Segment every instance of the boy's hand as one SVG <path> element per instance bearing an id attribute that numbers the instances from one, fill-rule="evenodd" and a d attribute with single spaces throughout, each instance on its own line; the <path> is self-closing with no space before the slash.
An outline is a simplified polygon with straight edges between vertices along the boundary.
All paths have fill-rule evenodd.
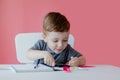
<path id="1" fill-rule="evenodd" d="M 55 61 L 51 54 L 48 52 L 46 51 L 42 54 L 44 54 L 44 63 L 51 66 L 55 66 Z"/>
<path id="2" fill-rule="evenodd" d="M 85 65 L 85 58 L 82 56 L 78 57 L 71 57 L 71 60 L 67 63 L 71 66 L 76 66 Z"/>
<path id="3" fill-rule="evenodd" d="M 68 64 L 71 66 L 79 66 L 79 62 L 80 62 L 78 57 L 71 57 L 71 59 Z"/>

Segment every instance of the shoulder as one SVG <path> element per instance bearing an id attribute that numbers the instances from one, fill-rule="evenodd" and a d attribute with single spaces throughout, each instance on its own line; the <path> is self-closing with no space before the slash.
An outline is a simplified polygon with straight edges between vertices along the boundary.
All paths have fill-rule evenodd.
<path id="1" fill-rule="evenodd" d="M 43 39 L 42 41 L 41 39 L 36 42 L 38 43 L 45 43 Z"/>
<path id="2" fill-rule="evenodd" d="M 39 41 L 35 42 L 35 46 L 39 46 L 44 44 L 45 43 L 44 40 L 37 40 Z"/>

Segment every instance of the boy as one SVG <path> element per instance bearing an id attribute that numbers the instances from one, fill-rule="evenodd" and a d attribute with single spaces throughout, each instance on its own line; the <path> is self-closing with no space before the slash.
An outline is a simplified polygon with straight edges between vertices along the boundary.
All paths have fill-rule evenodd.
<path id="1" fill-rule="evenodd" d="M 58 12 L 51 12 L 47 14 L 44 19 L 43 24 L 43 40 L 39 40 L 27 53 L 26 55 L 28 59 L 35 60 L 39 59 L 42 61 L 39 63 L 43 63 L 46 64 L 50 66 L 55 66 L 57 64 L 66 64 L 70 66 L 76 66 L 85 65 L 85 59 L 82 54 L 81 54 L 72 48 L 68 43 L 69 34 L 70 28 L 70 24 L 69 22 L 64 15 L 63 15 Z"/>

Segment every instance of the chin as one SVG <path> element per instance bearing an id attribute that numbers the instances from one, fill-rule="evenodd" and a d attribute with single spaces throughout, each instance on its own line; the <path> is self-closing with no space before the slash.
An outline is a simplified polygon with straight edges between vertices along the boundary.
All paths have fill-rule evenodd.
<path id="1" fill-rule="evenodd" d="M 58 54 L 62 52 L 63 51 L 55 51 L 56 54 Z"/>

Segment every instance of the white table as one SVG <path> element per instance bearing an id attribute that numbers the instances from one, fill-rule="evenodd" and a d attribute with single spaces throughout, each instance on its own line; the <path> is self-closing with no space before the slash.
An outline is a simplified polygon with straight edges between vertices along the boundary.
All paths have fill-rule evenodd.
<path id="1" fill-rule="evenodd" d="M 71 71 L 73 72 L 69 73 L 62 71 L 58 72 L 60 71 L 54 72 L 37 72 L 21 73 L 16 73 L 10 70 L 9 67 L 11 65 L 7 64 L 6 65 L 1 64 L 0 67 L 0 80 L 120 80 L 120 68 L 115 66 L 109 65 L 95 65 L 95 67 L 90 68 L 87 70 Z"/>

